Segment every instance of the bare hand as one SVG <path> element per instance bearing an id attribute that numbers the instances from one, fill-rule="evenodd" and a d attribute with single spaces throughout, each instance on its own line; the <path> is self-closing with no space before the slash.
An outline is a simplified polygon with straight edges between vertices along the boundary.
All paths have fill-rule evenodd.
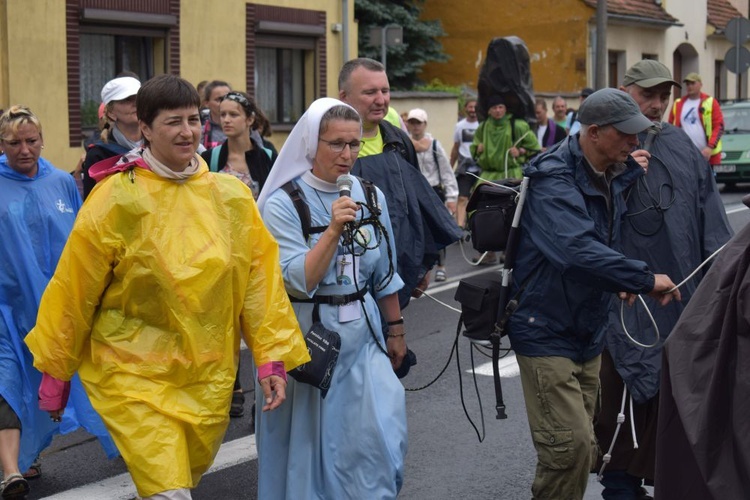
<path id="1" fill-rule="evenodd" d="M 286 389 L 287 383 L 283 378 L 277 375 L 271 375 L 260 380 L 260 383 L 266 403 L 261 410 L 265 412 L 273 410 L 280 406 L 286 398 Z"/>
<path id="2" fill-rule="evenodd" d="M 402 335 L 404 326 L 402 325 L 397 325 L 388 328 L 391 332 L 400 335 L 396 337 L 389 336 L 386 342 L 388 354 L 394 371 L 400 367 L 407 352 L 407 348 L 404 335 Z"/>
<path id="3" fill-rule="evenodd" d="M 349 197 L 344 196 L 334 201 L 331 208 L 331 220 L 329 227 L 339 235 L 343 232 L 345 224 L 356 220 L 356 213 L 359 209 L 359 206 Z"/>
<path id="4" fill-rule="evenodd" d="M 62 417 L 64 413 L 64 409 L 60 409 L 60 410 L 49 411 L 50 417 L 53 422 L 61 422 Z"/>
<path id="5" fill-rule="evenodd" d="M 639 149 L 631 153 L 631 155 L 636 161 L 642 167 L 646 173 L 648 172 L 649 160 L 651 158 L 651 154 L 647 151 L 643 149 Z"/>
<path id="6" fill-rule="evenodd" d="M 705 160 L 708 161 L 712 155 L 712 150 L 711 148 L 707 146 L 701 150 L 701 153 Z"/>
<path id="7" fill-rule="evenodd" d="M 654 288 L 648 295 L 657 300 L 663 306 L 667 305 L 672 300 L 681 301 L 681 294 L 679 290 L 668 276 L 663 274 L 656 274 Z"/>
<path id="8" fill-rule="evenodd" d="M 519 149 L 515 147 L 511 147 L 509 150 L 510 155 L 514 158 L 517 158 L 521 153 Z"/>
<path id="9" fill-rule="evenodd" d="M 618 295 L 619 298 L 624 301 L 627 301 L 628 306 L 632 306 L 638 296 L 639 295 L 627 292 L 619 292 Z"/>
<path id="10" fill-rule="evenodd" d="M 451 215 L 455 214 L 456 210 L 456 202 L 453 201 L 449 201 L 445 203 L 445 204 Z"/>
<path id="11" fill-rule="evenodd" d="M 483 143 L 479 143 L 476 148 L 476 152 L 477 154 L 481 154 L 484 150 L 484 148 Z"/>
<path id="12" fill-rule="evenodd" d="M 430 281 L 430 274 L 429 270 L 418 284 L 416 288 L 412 291 L 411 296 L 414 298 L 418 298 L 422 296 L 423 292 L 428 288 Z"/>

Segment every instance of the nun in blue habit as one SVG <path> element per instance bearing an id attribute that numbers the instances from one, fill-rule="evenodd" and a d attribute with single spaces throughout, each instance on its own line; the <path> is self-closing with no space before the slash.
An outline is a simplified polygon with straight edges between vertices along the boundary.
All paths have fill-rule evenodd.
<path id="1" fill-rule="evenodd" d="M 272 413 L 256 412 L 256 435 L 259 457 L 258 498 L 289 499 L 395 499 L 402 485 L 407 436 L 404 388 L 393 371 L 399 367 L 407 350 L 397 292 L 404 285 L 396 270 L 394 238 L 385 238 L 383 233 L 392 234 L 386 201 L 381 191 L 375 187 L 381 214 L 372 214 L 369 209 L 354 202 L 365 202 L 365 187 L 354 178 L 350 197 L 340 196 L 336 183 L 338 176 L 349 173 L 361 146 L 361 122 L 355 110 L 337 99 L 323 98 L 313 103 L 294 128 L 281 151 L 258 200 L 265 223 L 280 245 L 281 271 L 303 333 L 312 325 L 313 302 L 317 302 L 323 326 L 341 335 L 341 350 L 326 397 L 315 387 L 289 379 L 286 403 Z M 305 242 L 300 216 L 287 192 L 280 188 L 292 180 L 309 209 L 312 227 L 325 227 L 324 232 L 312 233 Z M 332 295 L 357 296 L 348 305 L 335 305 L 324 302 Z M 358 229 L 354 230 L 353 247 L 344 243 L 344 224 L 353 222 Z M 263 407 L 262 393 L 256 389 L 256 409 Z M 381 327 L 381 314 L 389 326 L 386 340 Z M 374 216 L 368 224 L 360 221 Z"/>

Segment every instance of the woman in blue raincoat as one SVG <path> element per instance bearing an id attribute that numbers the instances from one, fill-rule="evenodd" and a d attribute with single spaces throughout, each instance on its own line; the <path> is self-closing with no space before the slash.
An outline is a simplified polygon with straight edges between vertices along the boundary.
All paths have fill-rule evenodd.
<path id="1" fill-rule="evenodd" d="M 361 146 L 362 125 L 356 110 L 336 99 L 324 98 L 314 102 L 290 134 L 259 198 L 264 221 L 279 243 L 282 273 L 298 319 L 305 332 L 310 328 L 315 305 L 325 327 L 341 334 L 341 349 L 325 399 L 319 389 L 290 379 L 287 391 L 288 403 L 271 415 L 259 413 L 256 417 L 256 436 L 259 453 L 258 499 L 395 499 L 402 485 L 407 441 L 404 389 L 393 370 L 400 366 L 407 350 L 397 293 L 404 283 L 396 272 L 396 253 L 386 201 L 380 189 L 376 189 L 378 214 L 371 211 L 372 205 L 358 207 L 356 202 L 366 202 L 364 185 L 354 179 L 350 196 L 340 196 L 336 178 L 349 173 Z M 313 231 L 306 242 L 300 218 L 289 195 L 281 187 L 290 180 L 298 187 L 310 212 L 311 228 L 325 227 L 324 232 Z M 387 340 L 382 339 L 381 313 L 390 326 Z M 345 224 L 355 224 L 349 244 L 344 234 Z M 339 306 L 329 300 L 343 297 Z"/>
<path id="2" fill-rule="evenodd" d="M 0 157 L 0 273 L 0 460 L 5 478 L 1 487 L 3 498 L 22 498 L 30 489 L 21 471 L 28 471 L 26 477 L 38 477 L 41 473 L 41 465 L 33 460 L 51 441 L 54 433 L 76 430 L 79 421 L 91 432 L 99 436 L 109 457 L 117 456 L 117 451 L 98 417 L 91 407 L 78 381 L 73 384 L 72 410 L 61 422 L 39 409 L 38 393 L 43 375 L 32 366 L 32 355 L 22 341 L 34 325 L 41 296 L 54 271 L 81 204 L 81 200 L 74 179 L 41 157 L 43 146 L 42 127 L 37 117 L 25 106 L 13 106 L 0 117 L 0 148 L 5 152 Z"/>

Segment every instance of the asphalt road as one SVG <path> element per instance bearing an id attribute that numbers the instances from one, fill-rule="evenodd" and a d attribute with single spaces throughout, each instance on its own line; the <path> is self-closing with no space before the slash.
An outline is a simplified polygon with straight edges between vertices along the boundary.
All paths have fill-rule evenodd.
<path id="1" fill-rule="evenodd" d="M 457 342 L 460 371 L 454 356 L 443 375 L 428 389 L 407 392 L 409 443 L 404 486 L 400 498 L 417 500 L 482 499 L 529 499 L 535 459 L 526 420 L 520 382 L 511 357 L 503 361 L 503 387 L 508 416 L 507 420 L 495 420 L 494 393 L 486 355 L 480 351 L 473 351 L 474 364 L 482 374 L 476 376 L 478 396 L 471 375 L 471 345 L 460 335 Z M 122 459 L 107 460 L 97 442 L 83 431 L 58 437 L 43 455 L 43 477 L 31 483 L 32 491 L 28 499 L 48 498 L 77 500 L 128 499 L 136 497 Z M 403 381 L 407 388 L 421 387 L 432 380 L 445 365 L 455 340 L 458 315 L 453 297 L 458 281 L 464 276 L 479 272 L 498 272 L 498 267 L 473 267 L 465 260 L 458 244 L 448 251 L 448 282 L 431 286 L 430 295 L 444 305 L 426 297 L 414 301 L 404 312 L 410 346 L 418 355 L 418 363 Z M 217 470 L 206 474 L 192 495 L 196 500 L 255 499 L 257 473 L 254 444 L 249 414 L 252 396 L 249 392 L 245 417 L 232 420 L 216 464 Z M 731 224 L 737 231 L 750 219 L 750 213 L 739 201 L 750 190 L 750 186 L 744 186 L 748 190 L 722 194 Z M 241 379 L 250 387 L 249 354 L 243 350 L 244 367 Z M 586 499 L 600 498 L 601 488 L 592 477 Z M 477 434 L 464 413 L 462 399 L 483 440 L 480 444 Z M 475 254 L 467 247 L 468 257 Z"/>

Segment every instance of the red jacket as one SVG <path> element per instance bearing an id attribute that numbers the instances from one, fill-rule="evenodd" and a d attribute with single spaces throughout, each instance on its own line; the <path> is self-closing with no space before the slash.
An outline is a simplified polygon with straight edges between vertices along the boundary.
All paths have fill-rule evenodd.
<path id="1" fill-rule="evenodd" d="M 710 126 L 706 124 L 704 103 L 710 96 L 701 92 L 700 94 L 699 113 L 701 117 L 701 122 L 706 132 L 707 144 L 712 150 L 712 154 L 709 160 L 710 165 L 718 165 L 721 160 L 721 138 L 724 132 L 724 125 L 723 116 L 717 99 L 711 97 Z M 680 121 L 685 98 L 681 98 L 676 100 L 670 112 L 669 118 L 669 122 L 677 127 L 681 127 Z"/>

